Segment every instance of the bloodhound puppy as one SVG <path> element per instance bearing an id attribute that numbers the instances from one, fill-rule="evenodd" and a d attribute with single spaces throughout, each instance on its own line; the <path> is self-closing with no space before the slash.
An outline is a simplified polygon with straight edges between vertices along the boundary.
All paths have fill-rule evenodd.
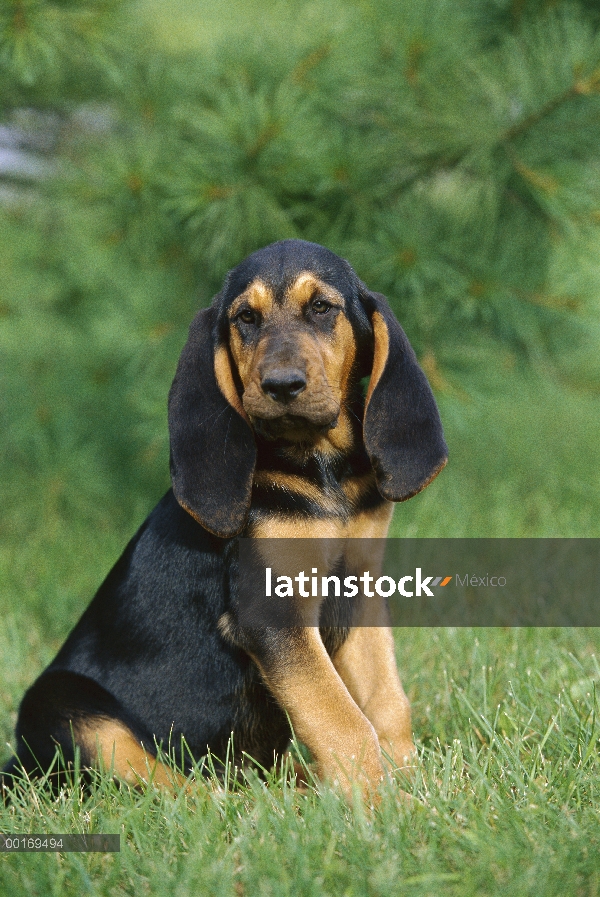
<path id="1" fill-rule="evenodd" d="M 383 777 L 382 747 L 398 766 L 410 766 L 413 749 L 409 706 L 398 676 L 392 636 L 384 607 L 376 613 L 376 625 L 361 625 L 361 612 L 342 601 L 294 598 L 287 626 L 272 624 L 262 603 L 258 626 L 243 625 L 238 588 L 240 539 L 343 541 L 385 537 L 395 502 L 407 500 L 425 488 L 446 464 L 447 452 L 435 399 L 405 335 L 384 297 L 367 289 L 347 262 L 317 244 L 288 239 L 255 252 L 230 272 L 219 295 L 193 319 L 169 396 L 172 486 L 134 536 L 54 660 L 25 694 L 18 717 L 16 756 L 3 773 L 5 783 L 22 769 L 33 774 L 48 770 L 59 746 L 66 764 L 73 764 L 77 748 L 82 768 L 104 762 L 120 778 L 133 783 L 152 775 L 155 782 L 172 786 L 174 773 L 156 758 L 157 749 L 187 744 L 187 762 L 210 753 L 224 759 L 231 735 L 237 760 L 249 757 L 267 768 L 289 743 L 291 731 L 309 748 L 319 776 L 350 792 L 353 780 L 368 793 Z"/>

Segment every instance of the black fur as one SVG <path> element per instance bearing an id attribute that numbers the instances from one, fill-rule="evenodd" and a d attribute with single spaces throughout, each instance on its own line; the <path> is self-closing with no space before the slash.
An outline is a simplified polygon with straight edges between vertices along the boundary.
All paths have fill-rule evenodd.
<path id="1" fill-rule="evenodd" d="M 366 449 L 376 474 L 378 486 L 382 496 L 390 501 L 399 502 L 409 499 L 422 490 L 447 462 L 447 449 L 435 400 L 424 373 L 419 366 L 414 352 L 404 332 L 392 312 L 384 296 L 365 290 L 361 296 L 369 313 L 378 312 L 385 322 L 389 340 L 389 353 L 386 365 L 372 394 L 365 415 L 363 436 Z"/>
<path id="2" fill-rule="evenodd" d="M 102 717 L 123 721 L 151 754 L 157 745 L 178 745 L 183 735 L 194 758 L 201 758 L 209 750 L 223 758 L 232 731 L 237 755 L 244 751 L 267 767 L 285 747 L 290 734 L 285 714 L 269 693 L 248 653 L 222 634 L 222 619 L 236 619 L 237 534 L 262 517 L 277 512 L 307 518 L 327 516 L 311 495 L 253 484 L 254 469 L 296 474 L 338 503 L 330 513 L 346 519 L 358 512 L 378 506 L 385 498 L 402 501 L 423 487 L 444 462 L 446 449 L 434 399 L 405 336 L 382 296 L 369 293 L 346 262 L 320 246 L 300 241 L 282 241 L 253 254 L 230 273 L 220 294 L 194 318 L 169 397 L 172 487 L 138 531 L 55 658 L 22 699 L 17 728 L 17 757 L 26 770 L 33 773 L 48 769 L 58 743 L 67 762 L 74 762 L 72 726 L 79 718 Z M 269 283 L 279 302 L 287 285 L 304 270 L 310 270 L 342 293 L 358 350 L 354 375 L 356 390 L 353 408 L 355 439 L 351 451 L 331 459 L 316 455 L 294 456 L 285 445 L 256 438 L 246 420 L 227 402 L 216 383 L 213 363 L 215 346 L 227 344 L 226 309 L 256 275 Z M 357 382 L 371 370 L 374 341 L 369 319 L 375 310 L 384 318 L 390 337 L 390 356 L 367 410 L 364 444 L 361 431 L 362 401 Z M 331 653 L 347 633 L 348 608 L 332 602 L 322 612 L 323 640 Z M 346 477 L 367 474 L 373 464 L 380 489 L 371 488 L 352 505 L 341 490 Z M 276 654 L 286 633 L 267 629 L 252 636 L 264 656 Z M 15 774 L 19 763 L 11 761 L 5 774 Z M 83 766 L 94 760 L 83 754 Z"/>

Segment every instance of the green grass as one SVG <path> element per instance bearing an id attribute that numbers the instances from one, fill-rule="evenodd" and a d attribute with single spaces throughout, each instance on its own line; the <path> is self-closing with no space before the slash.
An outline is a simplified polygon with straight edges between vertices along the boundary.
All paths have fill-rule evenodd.
<path id="1" fill-rule="evenodd" d="M 150 787 L 141 793 L 117 786 L 107 777 L 100 778 L 89 796 L 74 786 L 53 800 L 33 785 L 22 790 L 11 807 L 0 811 L 2 832 L 120 832 L 120 854 L 13 855 L 0 857 L 1 894 L 196 894 L 225 895 L 364 894 L 543 895 L 594 895 L 600 884 L 600 801 L 596 688 L 600 679 L 594 632 L 523 630 L 404 631 L 398 634 L 400 664 L 414 707 L 414 722 L 422 762 L 412 786 L 395 775 L 381 790 L 381 804 L 373 811 L 349 807 L 330 789 L 300 795 L 279 770 L 264 784 L 253 773 L 224 788 L 213 781 L 196 783 L 190 795 L 169 796 Z M 415 798 L 410 804 L 401 798 L 400 787 L 409 787 Z"/>
<path id="2" fill-rule="evenodd" d="M 299 794 L 279 768 L 263 782 L 253 774 L 233 776 L 227 787 L 198 778 L 187 795 L 128 789 L 99 774 L 91 791 L 83 793 L 77 782 L 53 799 L 36 784 L 26 785 L 0 813 L 0 832 L 120 832 L 120 854 L 0 855 L 0 895 L 310 895 L 513 895 L 594 897 L 600 893 L 599 632 L 595 630 L 406 630 L 397 631 L 398 663 L 413 710 L 413 729 L 422 762 L 412 784 L 393 774 L 375 811 L 348 807 L 330 787 Z M 3 358 L 0 505 L 0 744 L 13 744 L 17 708 L 23 693 L 56 652 L 124 546 L 168 484 L 166 395 L 187 327 L 200 297 L 193 294 L 197 278 L 149 252 L 142 268 L 97 234 L 103 229 L 83 211 L 57 208 L 38 216 L 26 205 L 0 215 L 0 350 Z M 521 359 L 482 337 L 478 345 L 455 328 L 425 366 L 436 388 L 450 451 L 450 465 L 424 493 L 396 509 L 392 530 L 394 536 L 600 536 L 600 404 L 597 323 L 589 320 L 589 343 L 565 349 L 552 368 L 525 368 Z M 225 38 L 242 45 L 251 31 L 258 4 L 197 2 L 140 0 L 140 9 L 168 48 L 209 53 Z M 293 5 L 269 6 L 269 27 L 286 33 L 290 47 L 351 30 L 353 4 L 305 4 L 300 19 Z M 598 296 L 597 246 L 560 267 L 587 282 L 587 293 Z M 563 283 L 555 293 L 577 293 L 577 284 Z M 402 787 L 414 793 L 411 803 L 402 798 Z"/>
<path id="3" fill-rule="evenodd" d="M 412 786 L 395 776 L 382 790 L 381 805 L 372 813 L 347 807 L 331 789 L 301 795 L 276 771 L 266 784 L 242 775 L 225 790 L 214 782 L 197 781 L 190 795 L 167 796 L 150 788 L 141 793 L 117 787 L 108 776 L 100 777 L 89 795 L 74 786 L 54 800 L 34 785 L 25 788 L 9 808 L 0 809 L 0 830 L 7 832 L 121 832 L 121 854 L 0 855 L 0 894 L 326 894 L 373 895 L 402 894 L 595 895 L 600 885 L 600 820 L 598 692 L 600 677 L 598 630 L 410 630 L 397 631 L 399 668 L 413 708 L 413 726 L 422 764 Z M 594 438 L 598 399 L 513 370 L 502 381 L 504 388 L 464 397 L 449 390 L 439 396 L 451 452 L 450 466 L 422 496 L 396 509 L 395 535 L 598 535 L 598 450 Z M 22 487 L 23 507 L 14 532 L 5 528 L 1 553 L 0 734 L 4 742 L 12 740 L 17 706 L 24 691 L 51 658 L 147 509 L 136 492 L 106 496 L 97 508 L 55 501 L 46 485 L 57 473 L 46 469 L 36 511 L 35 477 L 27 489 L 18 466 L 8 471 Z M 83 478 L 80 455 L 60 459 L 66 499 Z M 416 800 L 407 805 L 399 788 L 411 788 Z M 88 461 L 87 476 L 93 480 L 94 466 Z"/>
<path id="4" fill-rule="evenodd" d="M 305 894 L 391 895 L 596 895 L 600 888 L 600 819 L 598 689 L 600 678 L 598 630 L 409 630 L 397 631 L 399 668 L 413 708 L 413 726 L 422 764 L 412 786 L 392 777 L 375 812 L 349 808 L 331 789 L 301 795 L 276 771 L 266 784 L 242 775 L 227 788 L 198 780 L 190 795 L 128 790 L 101 776 L 89 795 L 75 785 L 53 800 L 36 785 L 27 786 L 0 815 L 0 832 L 121 832 L 120 854 L 0 855 L 0 894 L 193 894 L 262 895 Z M 58 332 L 51 354 L 42 346 L 46 373 L 40 382 L 35 363 L 19 362 L 19 342 L 8 338 L 15 388 L 2 488 L 4 500 L 0 550 L 0 739 L 12 743 L 17 707 L 24 691 L 51 659 L 123 547 L 166 485 L 167 458 L 163 411 L 146 416 L 131 404 L 119 438 L 142 433 L 140 454 L 123 458 L 120 472 L 104 464 L 107 441 L 123 411 L 86 415 L 86 384 L 72 375 L 85 361 Z M 392 532 L 399 536 L 598 536 L 600 532 L 600 446 L 596 437 L 600 403 L 597 393 L 501 361 L 490 351 L 488 363 L 446 373 L 437 393 L 450 449 L 450 465 L 420 497 L 397 507 Z M 170 365 L 165 363 L 144 389 L 166 398 Z M 64 416 L 57 424 L 34 411 L 50 397 Z M 18 394 L 18 380 L 39 387 L 40 395 Z M 93 401 L 115 386 L 99 381 Z M 158 453 L 143 453 L 144 440 L 158 442 Z M 412 790 L 416 799 L 408 804 L 400 795 L 401 786 Z M 128 363 L 136 376 L 139 369 L 135 348 Z M 70 427 L 77 436 L 62 441 Z"/>
<path id="5" fill-rule="evenodd" d="M 599 392 L 567 387 L 551 377 L 504 368 L 493 359 L 487 371 L 482 365 L 462 380 L 462 393 L 443 392 L 437 395 L 449 447 L 449 464 L 432 485 L 409 502 L 396 508 L 391 535 L 409 537 L 600 537 L 600 442 L 598 435 L 600 400 Z"/>

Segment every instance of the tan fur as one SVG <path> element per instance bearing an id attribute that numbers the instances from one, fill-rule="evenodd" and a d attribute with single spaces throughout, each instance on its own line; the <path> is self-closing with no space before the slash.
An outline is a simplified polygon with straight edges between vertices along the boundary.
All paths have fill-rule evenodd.
<path id="1" fill-rule="evenodd" d="M 268 519 L 258 521 L 252 529 L 251 537 L 262 539 L 290 539 L 294 538 L 313 539 L 384 539 L 393 513 L 393 503 L 386 502 L 374 509 L 355 515 L 347 522 L 340 519 L 310 519 L 283 514 L 271 514 Z"/>
<path id="2" fill-rule="evenodd" d="M 342 407 L 336 426 L 327 432 L 327 434 L 318 438 L 315 443 L 315 451 L 319 452 L 325 455 L 340 453 L 351 447 L 352 439 L 352 430 L 349 416 Z"/>
<path id="3" fill-rule="evenodd" d="M 150 782 L 171 789 L 186 781 L 183 777 L 175 773 L 168 767 L 146 752 L 127 726 L 115 720 L 98 717 L 91 717 L 79 722 L 74 726 L 77 739 L 97 764 L 113 771 L 116 776 L 131 785 L 137 786 L 142 782 Z"/>
<path id="4" fill-rule="evenodd" d="M 377 507 L 360 513 L 353 516 L 346 529 L 346 538 L 359 539 L 385 539 L 390 525 L 393 514 L 393 503 L 385 501 Z"/>
<path id="5" fill-rule="evenodd" d="M 304 478 L 294 474 L 289 474 L 278 471 L 259 470 L 254 473 L 254 482 L 265 488 L 274 487 L 284 490 L 289 494 L 295 494 L 303 496 L 317 503 L 326 510 L 335 513 L 339 510 L 339 503 L 334 496 L 325 495 L 320 488 Z"/>
<path id="6" fill-rule="evenodd" d="M 414 764 L 415 751 L 412 739 L 410 706 L 401 684 L 397 669 L 392 631 L 385 625 L 386 609 L 382 602 L 382 626 L 359 626 L 351 630 L 350 635 L 333 658 L 334 666 L 357 705 L 373 725 L 378 737 L 380 746 L 398 766 L 410 766 Z"/>
<path id="7" fill-rule="evenodd" d="M 389 353 L 389 336 L 386 323 L 380 313 L 376 311 L 372 316 L 372 324 L 374 336 L 374 356 L 372 369 L 366 397 L 365 412 L 368 406 L 372 393 L 380 379 L 385 367 Z"/>
<path id="8" fill-rule="evenodd" d="M 341 352 L 341 357 L 338 355 L 335 359 L 335 366 L 332 366 L 331 376 L 338 378 L 340 394 L 342 400 L 346 396 L 351 372 L 356 358 L 356 347 L 352 327 L 345 315 L 339 314 L 336 320 L 335 329 L 335 335 L 336 353 Z"/>
<path id="9" fill-rule="evenodd" d="M 215 353 L 215 373 L 218 386 L 224 396 L 231 406 L 247 421 L 248 420 L 235 385 L 231 368 L 229 352 L 226 346 L 219 346 Z"/>
<path id="10" fill-rule="evenodd" d="M 312 751 L 320 776 L 337 783 L 350 795 L 352 782 L 358 782 L 364 793 L 372 793 L 383 777 L 381 747 L 397 765 L 410 766 L 414 756 L 409 705 L 398 676 L 387 606 L 377 595 L 359 604 L 357 624 L 331 660 L 324 646 L 318 627 L 322 596 L 309 594 L 305 597 L 296 593 L 296 609 L 303 624 L 278 655 L 262 667 L 260 657 L 255 659 L 272 694 L 289 715 L 296 735 Z M 218 385 L 229 403 L 253 423 L 254 417 L 274 422 L 288 413 L 314 423 L 333 419 L 326 433 L 313 436 L 309 450 L 326 455 L 350 450 L 354 433 L 345 405 L 356 354 L 354 331 L 344 312 L 344 296 L 308 271 L 300 273 L 279 304 L 264 283 L 255 280 L 233 303 L 230 309 L 230 355 L 223 346 L 214 355 Z M 278 575 L 288 575 L 293 571 L 332 570 L 341 559 L 358 574 L 367 569 L 378 575 L 394 505 L 384 500 L 373 509 L 353 514 L 349 520 L 339 513 L 348 500 L 355 505 L 375 484 L 375 472 L 342 480 L 339 497 L 296 475 L 260 470 L 255 473 L 255 483 L 308 497 L 331 516 L 316 520 L 293 514 L 273 514 L 255 521 L 250 532 L 272 573 L 274 584 Z M 271 397 L 261 384 L 270 363 L 277 371 L 280 356 L 306 376 L 306 388 L 284 401 Z M 367 405 L 384 371 L 389 355 L 389 332 L 381 313 L 373 312 L 374 358 L 366 400 Z M 328 330 L 306 330 L 305 317 L 310 303 L 321 297 L 337 309 L 334 326 Z M 245 305 L 260 314 L 261 334 L 257 340 L 250 340 L 235 318 Z M 292 427 L 289 437 L 289 455 L 303 461 L 305 433 Z M 231 370 L 232 361 L 241 379 L 242 395 L 238 395 Z M 346 539 L 354 541 L 344 559 Z M 126 755 L 134 749 L 127 741 Z"/>
<path id="11" fill-rule="evenodd" d="M 289 304 L 299 310 L 303 308 L 317 293 L 323 296 L 328 302 L 338 307 L 343 308 L 345 303 L 343 297 L 340 292 L 330 285 L 325 283 L 309 271 L 300 274 L 288 290 L 286 295 L 286 299 Z"/>
<path id="12" fill-rule="evenodd" d="M 243 307 L 247 306 L 260 315 L 264 319 L 273 314 L 275 304 L 272 291 L 258 279 L 250 284 L 233 302 L 229 309 L 228 314 L 230 322 Z M 250 381 L 252 374 L 256 372 L 265 347 L 260 345 L 254 349 L 244 345 L 235 326 L 230 326 L 230 347 L 236 368 L 244 386 Z"/>
<path id="13" fill-rule="evenodd" d="M 228 311 L 229 319 L 233 318 L 243 306 L 247 304 L 255 311 L 263 315 L 267 315 L 272 311 L 274 303 L 274 298 L 271 289 L 258 279 L 255 279 L 233 302 Z"/>
<path id="14" fill-rule="evenodd" d="M 339 387 L 332 385 L 327 373 L 324 356 L 330 353 L 329 346 L 324 352 L 317 337 L 299 333 L 296 339 L 298 356 L 304 361 L 308 387 L 285 408 L 264 393 L 261 385 L 262 369 L 271 338 L 277 341 L 277 335 L 261 339 L 255 347 L 244 347 L 234 329 L 232 336 L 233 355 L 237 364 L 244 391 L 242 401 L 248 415 L 268 419 L 276 419 L 287 412 L 305 417 L 310 421 L 320 424 L 334 420 L 339 415 L 341 398 Z M 282 315 L 282 311 L 275 317 L 279 319 Z"/>
<path id="15" fill-rule="evenodd" d="M 343 490 L 348 500 L 353 504 L 357 504 L 366 493 L 375 486 L 376 480 L 374 472 L 372 470 L 367 473 L 359 476 L 348 477 L 342 484 Z"/>
<path id="16" fill-rule="evenodd" d="M 230 311 L 230 350 L 242 384 L 242 407 L 250 419 L 276 420 L 286 413 L 303 417 L 319 426 L 327 426 L 331 428 L 326 436 L 320 437 L 314 448 L 327 452 L 344 450 L 350 446 L 351 428 L 344 406 L 348 384 L 356 353 L 352 328 L 344 313 L 344 300 L 340 292 L 304 271 L 287 291 L 281 305 L 275 303 L 270 290 L 259 281 L 254 281 L 232 304 Z M 306 373 L 307 387 L 285 407 L 265 393 L 262 388 L 263 369 L 268 352 L 276 345 L 284 332 L 290 340 L 300 368 Z M 308 333 L 302 326 L 304 310 L 317 292 L 338 310 L 332 334 Z M 236 315 L 246 305 L 261 314 L 263 333 L 257 343 L 245 343 L 236 325 Z M 302 435 L 290 431 L 286 438 L 302 440 Z M 231 391 L 226 383 L 222 390 L 230 401 Z M 218 363 L 223 367 L 223 360 L 219 356 Z"/>
<path id="17" fill-rule="evenodd" d="M 312 539 L 342 539 L 345 527 L 344 522 L 335 518 L 325 519 L 311 519 L 281 514 L 271 514 L 269 518 L 260 520 L 256 523 L 249 535 L 253 538 L 264 539 L 291 539 L 295 538 Z"/>
<path id="18" fill-rule="evenodd" d="M 356 782 L 366 794 L 374 791 L 384 776 L 378 740 L 374 728 L 352 698 L 336 670 L 324 647 L 317 628 L 302 629 L 303 642 L 292 663 L 286 663 L 275 673 L 261 669 L 263 677 L 277 700 L 288 711 L 295 734 L 310 750 L 316 762 L 318 773 L 322 778 L 339 785 L 349 797 L 352 792 L 352 783 Z"/>
<path id="19" fill-rule="evenodd" d="M 298 599 L 306 623 L 315 627 L 303 630 L 303 643 L 292 665 L 286 658 L 278 674 L 263 675 L 272 692 L 289 714 L 297 737 L 307 745 L 315 757 L 320 775 L 337 782 L 348 795 L 354 780 L 366 794 L 372 793 L 382 778 L 380 747 L 388 754 L 396 766 L 410 767 L 414 759 L 409 705 L 401 685 L 396 666 L 393 641 L 385 602 L 376 597 L 365 602 L 360 626 L 351 630 L 350 636 L 331 661 L 327 655 L 316 625 L 322 598 Z M 393 506 L 387 502 L 374 511 L 359 515 L 346 524 L 340 521 L 324 520 L 300 521 L 287 517 L 271 518 L 257 526 L 254 537 L 287 538 L 287 557 L 280 556 L 286 545 L 278 542 L 277 558 L 264 558 L 275 572 L 304 569 L 309 576 L 312 568 L 331 570 L 344 548 L 343 537 L 383 540 L 387 532 Z M 383 542 L 365 544 L 365 558 L 356 557 L 357 545 L 352 546 L 352 559 L 358 569 L 376 571 L 381 560 L 372 554 L 377 546 L 383 551 Z M 292 540 L 296 537 L 319 540 L 295 552 Z"/>
<path id="20" fill-rule="evenodd" d="M 362 526 L 366 529 L 368 520 L 374 515 L 371 525 L 372 532 L 380 533 L 380 520 L 381 512 L 378 507 L 374 512 L 368 511 L 359 515 L 360 519 L 356 527 L 354 518 L 348 522 L 334 518 L 318 520 L 287 514 L 272 514 L 266 519 L 257 521 L 252 528 L 250 535 L 252 539 L 356 539 L 362 537 L 358 534 Z M 374 535 L 369 538 L 380 538 Z"/>

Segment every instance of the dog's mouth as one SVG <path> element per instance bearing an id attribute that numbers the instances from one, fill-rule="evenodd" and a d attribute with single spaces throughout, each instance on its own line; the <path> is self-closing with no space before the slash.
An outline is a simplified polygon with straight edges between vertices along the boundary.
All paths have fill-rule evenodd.
<path id="1" fill-rule="evenodd" d="M 328 391 L 323 394 L 316 391 L 303 391 L 298 397 L 292 396 L 283 401 L 268 396 L 253 382 L 245 391 L 242 398 L 242 404 L 256 434 L 268 440 L 286 440 L 305 443 L 316 441 L 337 425 L 340 412 L 340 402 Z"/>
<path id="2" fill-rule="evenodd" d="M 283 439 L 293 442 L 312 442 L 325 435 L 336 426 L 338 419 L 338 414 L 325 420 L 312 420 L 304 416 L 286 413 L 276 418 L 269 419 L 251 416 L 252 425 L 257 435 L 271 441 Z"/>

